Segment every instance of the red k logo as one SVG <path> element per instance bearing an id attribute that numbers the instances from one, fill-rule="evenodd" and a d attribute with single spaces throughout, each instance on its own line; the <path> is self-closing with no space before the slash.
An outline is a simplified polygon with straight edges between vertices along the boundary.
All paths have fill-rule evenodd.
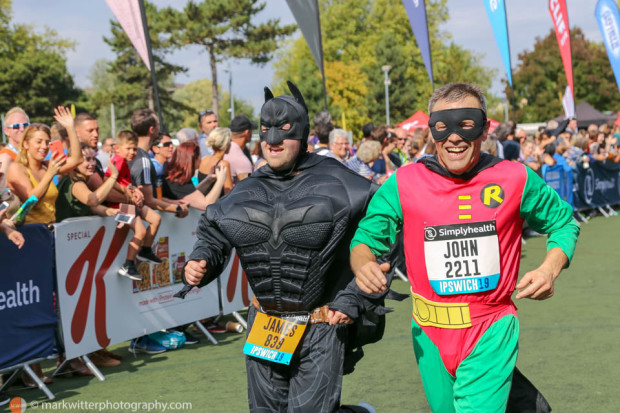
<path id="1" fill-rule="evenodd" d="M 232 302 L 235 296 L 236 288 L 238 279 L 240 278 L 241 284 L 241 288 L 242 298 L 244 306 L 248 306 L 251 302 L 249 296 L 249 287 L 245 271 L 241 268 L 239 258 L 237 254 L 235 254 L 229 277 L 227 286 L 226 291 L 227 298 L 229 302 Z"/>
<path id="2" fill-rule="evenodd" d="M 74 313 L 71 325 L 71 335 L 75 344 L 80 343 L 84 335 L 90 306 L 91 292 L 94 282 L 95 288 L 95 302 L 94 306 L 96 339 L 99 345 L 105 348 L 110 342 L 106 328 L 106 297 L 105 284 L 103 278 L 114 261 L 128 234 L 128 228 L 123 230 L 116 230 L 100 268 L 95 272 L 97 262 L 105 233 L 105 227 L 102 226 L 97 232 L 88 245 L 76 260 L 68 272 L 65 286 L 67 293 L 71 296 L 76 293 L 85 267 L 86 271 L 84 282 Z"/>

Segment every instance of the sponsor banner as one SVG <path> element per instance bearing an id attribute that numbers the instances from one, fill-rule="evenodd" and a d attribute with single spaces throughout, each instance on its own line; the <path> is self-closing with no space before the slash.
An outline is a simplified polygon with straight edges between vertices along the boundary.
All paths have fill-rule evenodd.
<path id="1" fill-rule="evenodd" d="M 573 200 L 574 208 L 578 210 L 588 209 L 608 205 L 615 205 L 620 204 L 620 164 L 605 162 L 598 162 L 592 161 L 589 168 L 584 169 L 581 163 L 577 165 L 577 170 L 573 185 Z"/>
<path id="2" fill-rule="evenodd" d="M 549 11 L 553 22 L 558 43 L 568 85 L 571 97 L 574 96 L 571 49 L 568 14 L 565 0 L 549 0 Z M 567 89 L 567 94 L 569 93 Z"/>
<path id="3" fill-rule="evenodd" d="M 425 4 L 425 0 L 402 0 L 404 6 L 408 16 L 412 30 L 426 68 L 431 84 L 434 89 L 434 84 L 431 53 L 427 22 L 427 17 Z"/>
<path id="4" fill-rule="evenodd" d="M 596 6 L 595 15 L 607 52 L 610 63 L 612 67 L 617 84 L 620 90 L 620 13 L 614 0 L 599 0 Z"/>
<path id="5" fill-rule="evenodd" d="M 565 116 L 568 118 L 575 118 L 575 108 L 573 96 L 570 86 L 567 86 L 564 94 L 562 100 L 562 104 L 565 112 Z"/>
<path id="6" fill-rule="evenodd" d="M 508 32 L 504 0 L 484 0 L 484 4 L 500 51 L 505 68 L 509 84 L 512 88 L 511 62 Z"/>
<path id="7" fill-rule="evenodd" d="M 166 328 L 170 328 L 218 314 L 218 290 L 215 282 L 201 289 L 192 289 L 183 301 L 172 296 L 182 288 L 181 271 L 196 241 L 195 231 L 201 212 L 191 209 L 188 217 L 181 219 L 168 214 L 162 214 L 162 220 L 153 249 L 163 262 L 157 266 L 137 260 L 137 267 L 144 280 L 137 282 L 116 273 L 125 261 L 129 239 L 134 235 L 127 228 L 117 229 L 115 221 L 111 218 L 88 217 L 69 220 L 55 225 L 56 257 L 58 296 L 63 336 L 67 358 L 74 358 L 106 346 L 121 342 Z"/>
<path id="8" fill-rule="evenodd" d="M 560 196 L 563 200 L 573 205 L 573 169 L 564 164 L 564 165 L 558 163 L 558 164 L 551 166 L 545 164 L 542 167 L 542 176 L 546 183 L 554 189 Z"/>
<path id="9" fill-rule="evenodd" d="M 0 235 L 0 262 L 2 262 L 2 273 L 0 277 L 0 329 L 4 337 L 0 342 L 0 369 L 57 353 L 55 342 L 55 331 L 57 324 L 57 318 L 54 310 L 53 295 L 54 287 L 52 235 L 44 224 L 29 224 L 19 228 L 25 239 L 25 245 L 19 249 L 3 235 Z"/>

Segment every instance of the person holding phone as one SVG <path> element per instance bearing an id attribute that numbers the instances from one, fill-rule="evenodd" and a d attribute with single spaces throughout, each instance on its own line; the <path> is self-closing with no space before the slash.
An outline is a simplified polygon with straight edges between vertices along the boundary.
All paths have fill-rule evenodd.
<path id="1" fill-rule="evenodd" d="M 49 151 L 50 139 L 50 128 L 46 125 L 38 123 L 32 124 L 24 131 L 17 158 L 9 167 L 7 178 L 7 186 L 24 202 L 32 195 L 36 196 L 39 200 L 26 217 L 24 223 L 38 223 L 49 224 L 55 222 L 55 202 L 58 195 L 58 190 L 52 180 L 55 175 L 68 173 L 83 161 L 79 143 L 73 124 L 73 118 L 68 108 L 60 106 L 54 109 L 54 119 L 68 130 L 70 145 L 70 156 L 66 157 L 63 153 L 59 153 L 48 161 L 44 161 Z"/>

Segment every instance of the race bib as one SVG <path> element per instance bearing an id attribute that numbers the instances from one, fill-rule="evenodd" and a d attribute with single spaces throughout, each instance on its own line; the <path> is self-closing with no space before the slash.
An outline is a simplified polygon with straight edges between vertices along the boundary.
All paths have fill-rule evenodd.
<path id="1" fill-rule="evenodd" d="M 280 317 L 272 316 L 258 311 L 251 330 L 244 346 L 244 354 L 270 361 L 289 365 L 294 352 L 301 340 L 309 319 L 309 315 L 286 316 Z"/>
<path id="2" fill-rule="evenodd" d="M 428 277 L 432 288 L 438 295 L 448 295 L 474 293 L 492 290 L 497 287 L 500 276 L 500 268 L 499 245 L 495 220 L 482 222 L 432 226 L 425 226 L 424 252 Z"/>

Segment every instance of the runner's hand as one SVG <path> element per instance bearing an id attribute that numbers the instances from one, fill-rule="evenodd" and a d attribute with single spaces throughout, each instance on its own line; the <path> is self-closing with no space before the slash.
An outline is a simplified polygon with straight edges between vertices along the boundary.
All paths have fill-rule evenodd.
<path id="1" fill-rule="evenodd" d="M 184 270 L 185 272 L 185 279 L 189 285 L 195 286 L 199 284 L 206 272 L 206 267 L 207 263 L 206 260 L 191 260 L 187 262 Z"/>
<path id="2" fill-rule="evenodd" d="M 329 309 L 328 314 L 329 325 L 347 324 L 351 324 L 354 322 L 353 321 L 350 317 L 343 313 L 339 311 L 330 310 Z"/>
<path id="3" fill-rule="evenodd" d="M 387 287 L 387 280 L 384 274 L 390 270 L 390 265 L 388 262 L 380 264 L 374 261 L 370 261 L 361 267 L 355 275 L 357 285 L 363 292 L 371 294 L 374 293 L 380 293 L 385 291 Z"/>
<path id="4" fill-rule="evenodd" d="M 554 283 L 556 276 L 551 273 L 538 268 L 525 274 L 515 287 L 519 290 L 516 299 L 528 298 L 536 300 L 544 300 L 552 297 L 554 293 Z"/>

